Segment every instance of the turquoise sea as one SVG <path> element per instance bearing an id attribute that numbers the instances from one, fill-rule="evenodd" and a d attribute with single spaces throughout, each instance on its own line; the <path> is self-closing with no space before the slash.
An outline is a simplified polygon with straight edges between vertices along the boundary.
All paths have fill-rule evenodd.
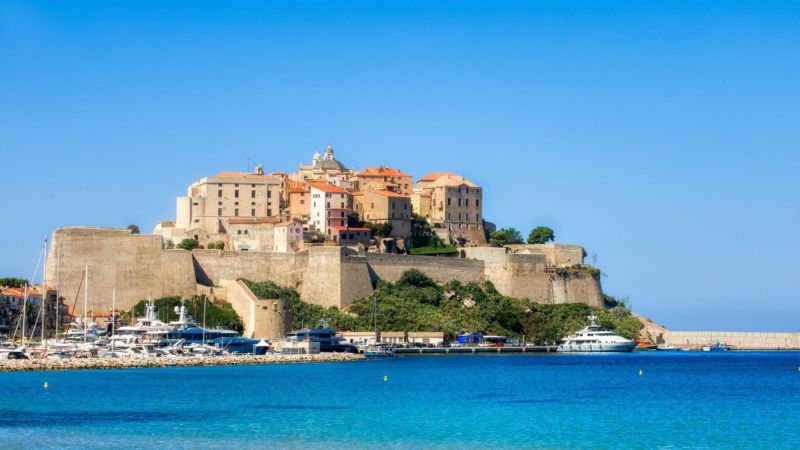
<path id="1" fill-rule="evenodd" d="M 0 374 L 0 448 L 299 448 L 748 448 L 800 448 L 800 353 L 648 353 L 607 355 L 496 355 L 410 356 L 369 362 L 193 368 L 178 368 Z"/>

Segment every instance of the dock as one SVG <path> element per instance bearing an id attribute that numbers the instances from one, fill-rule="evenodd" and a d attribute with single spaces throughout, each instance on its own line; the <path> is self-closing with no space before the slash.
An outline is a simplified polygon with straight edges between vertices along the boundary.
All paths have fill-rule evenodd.
<path id="1" fill-rule="evenodd" d="M 483 354 L 488 353 L 545 353 L 556 352 L 557 346 L 509 346 L 491 347 L 467 346 L 465 347 L 437 347 L 403 348 L 397 348 L 395 351 L 396 354 L 475 354 L 479 353 Z"/>

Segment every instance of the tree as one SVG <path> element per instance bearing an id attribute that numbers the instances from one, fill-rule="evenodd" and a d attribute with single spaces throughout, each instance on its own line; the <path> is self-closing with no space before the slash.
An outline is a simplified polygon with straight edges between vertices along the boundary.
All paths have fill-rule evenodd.
<path id="1" fill-rule="evenodd" d="M 215 242 L 210 244 L 209 244 L 208 248 L 211 249 L 213 249 L 224 250 L 225 244 L 223 241 L 219 240 Z"/>
<path id="2" fill-rule="evenodd" d="M 190 251 L 200 246 L 198 241 L 196 239 L 192 238 L 188 238 L 183 240 L 176 246 L 176 247 L 180 249 L 184 249 L 185 250 Z"/>
<path id="3" fill-rule="evenodd" d="M 507 229 L 503 229 L 490 233 L 490 242 L 495 245 L 500 246 L 508 245 L 513 244 L 522 244 L 523 242 L 522 236 L 520 232 L 514 228 L 512 227 Z"/>
<path id="4" fill-rule="evenodd" d="M 134 224 L 132 224 L 128 226 L 127 229 L 130 230 L 131 234 L 140 234 L 140 230 L 138 225 Z"/>
<path id="5" fill-rule="evenodd" d="M 20 288 L 24 286 L 29 284 L 28 280 L 21 278 L 8 277 L 6 278 L 0 278 L 0 286 L 16 288 Z"/>
<path id="6" fill-rule="evenodd" d="M 354 228 L 363 226 L 363 222 L 361 221 L 358 213 L 354 211 L 350 213 L 349 213 L 347 217 L 348 221 L 348 227 Z"/>
<path id="7" fill-rule="evenodd" d="M 551 241 L 554 241 L 554 232 L 551 228 L 544 226 L 538 226 L 531 231 L 528 237 L 527 242 L 529 244 L 544 244 Z"/>

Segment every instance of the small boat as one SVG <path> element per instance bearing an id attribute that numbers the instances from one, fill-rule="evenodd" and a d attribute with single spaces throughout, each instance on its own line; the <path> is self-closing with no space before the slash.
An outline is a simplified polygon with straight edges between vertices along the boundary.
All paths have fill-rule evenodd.
<path id="1" fill-rule="evenodd" d="M 378 343 L 367 346 L 364 351 L 364 355 L 367 357 L 395 357 L 395 348 L 393 345 L 386 343 Z"/>
<path id="2" fill-rule="evenodd" d="M 560 342 L 557 348 L 557 352 L 630 352 L 637 346 L 636 342 L 619 336 L 596 324 L 596 316 L 592 315 L 587 317 L 590 321 L 590 325 L 572 335 L 565 338 Z"/>
<path id="3" fill-rule="evenodd" d="M 307 341 L 319 343 L 319 350 L 322 352 L 335 352 L 358 353 L 357 347 L 351 344 L 345 343 L 343 338 L 336 335 L 336 331 L 331 328 L 325 319 L 319 321 L 317 328 L 309 329 L 308 328 L 294 331 L 288 334 L 286 339 L 300 342 Z"/>
<path id="4" fill-rule="evenodd" d="M 716 342 L 707 346 L 702 347 L 702 351 L 707 352 L 719 352 L 728 351 L 728 347 L 724 344 L 723 344 L 718 341 L 716 341 Z"/>
<path id="5" fill-rule="evenodd" d="M 662 344 L 657 346 L 656 345 L 656 350 L 659 351 L 682 351 L 682 349 L 672 345 Z"/>
<path id="6" fill-rule="evenodd" d="M 637 344 L 633 351 L 653 351 L 657 349 L 656 345 L 648 341 L 637 341 Z"/>

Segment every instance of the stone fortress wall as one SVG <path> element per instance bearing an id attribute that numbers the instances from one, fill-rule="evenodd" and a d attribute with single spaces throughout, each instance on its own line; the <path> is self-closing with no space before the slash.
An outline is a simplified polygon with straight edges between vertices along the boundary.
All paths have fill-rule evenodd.
<path id="1" fill-rule="evenodd" d="M 54 283 L 58 266 L 60 293 L 70 305 L 76 296 L 80 296 L 78 311 L 82 311 L 83 289 L 79 287 L 85 264 L 90 266 L 89 289 L 89 309 L 106 310 L 110 308 L 112 288 L 117 290 L 117 309 L 128 309 L 149 294 L 154 298 L 170 295 L 190 296 L 196 293 L 208 291 L 206 286 L 221 286 L 224 280 L 249 279 L 253 281 L 271 280 L 278 285 L 295 287 L 305 301 L 325 306 L 345 307 L 371 293 L 379 280 L 396 281 L 405 270 L 416 268 L 439 282 L 455 280 L 466 282 L 491 281 L 502 294 L 544 303 L 582 302 L 592 305 L 602 305 L 600 281 L 588 274 L 558 275 L 551 269 L 568 258 L 554 256 L 559 254 L 582 255 L 582 248 L 575 246 L 561 246 L 563 251 L 537 251 L 534 245 L 515 253 L 505 248 L 476 247 L 464 249 L 464 258 L 455 258 L 381 254 L 359 254 L 345 247 L 320 246 L 293 253 L 239 252 L 216 250 L 163 250 L 159 236 L 133 235 L 127 230 L 79 227 L 54 230 L 47 266 L 47 279 Z"/>

